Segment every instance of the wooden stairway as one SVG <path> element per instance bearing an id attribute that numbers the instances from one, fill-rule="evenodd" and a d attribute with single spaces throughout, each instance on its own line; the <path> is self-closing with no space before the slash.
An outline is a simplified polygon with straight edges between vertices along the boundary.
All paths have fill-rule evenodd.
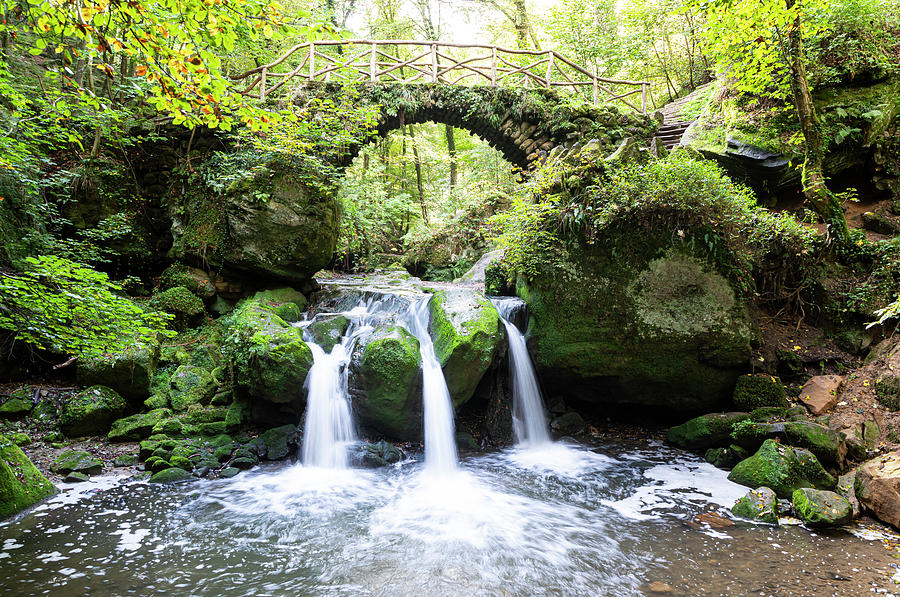
<path id="1" fill-rule="evenodd" d="M 682 138 L 685 132 L 695 119 L 682 117 L 682 108 L 687 104 L 695 100 L 696 96 L 704 92 L 711 83 L 700 86 L 692 92 L 684 97 L 678 98 L 660 108 L 659 112 L 663 115 L 664 119 L 656 136 L 665 148 L 669 150 L 680 144 Z"/>

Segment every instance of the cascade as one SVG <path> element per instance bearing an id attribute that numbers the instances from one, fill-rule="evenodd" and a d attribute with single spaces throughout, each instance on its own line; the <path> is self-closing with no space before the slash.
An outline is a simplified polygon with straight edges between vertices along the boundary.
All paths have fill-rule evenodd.
<path id="1" fill-rule="evenodd" d="M 437 358 L 428 328 L 429 320 L 429 302 L 431 297 L 427 297 L 410 306 L 408 327 L 419 342 L 423 374 L 423 401 L 426 469 L 437 472 L 446 472 L 455 470 L 457 466 L 457 452 L 454 434 L 454 413 L 450 396 L 442 370 Z"/>
<path id="2" fill-rule="evenodd" d="M 535 446 L 551 442 L 546 420 L 543 401 L 536 375 L 526 344 L 524 336 L 511 320 L 512 312 L 521 305 L 520 299 L 491 298 L 506 328 L 509 345 L 510 375 L 513 394 L 513 425 L 517 444 L 525 446 Z"/>
<path id="3" fill-rule="evenodd" d="M 355 438 L 347 393 L 346 374 L 346 364 L 349 359 L 347 348 L 343 342 L 335 345 L 330 354 L 326 354 L 320 346 L 312 342 L 307 342 L 314 356 L 314 363 L 308 374 L 306 383 L 308 394 L 302 451 L 302 462 L 307 466 L 342 469 L 347 468 L 347 447 Z"/>

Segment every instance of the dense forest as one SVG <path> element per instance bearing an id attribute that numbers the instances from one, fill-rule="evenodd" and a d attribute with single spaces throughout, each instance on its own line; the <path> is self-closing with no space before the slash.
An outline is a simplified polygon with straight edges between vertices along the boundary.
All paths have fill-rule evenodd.
<path id="1" fill-rule="evenodd" d="M 900 525 L 900 8 L 895 0 L 620 0 L 0 0 L 0 517 L 19 516 L 1 530 L 0 587 L 22 592 L 49 590 L 174 591 L 185 582 L 201 593 L 238 594 L 240 557 L 259 573 L 250 592 L 296 590 L 303 594 L 724 594 L 761 589 L 734 567 L 726 574 L 686 565 L 695 550 L 713 557 L 722 533 L 734 536 L 733 551 L 763 565 L 755 545 L 761 524 L 787 546 L 768 591 L 804 586 L 797 594 L 856 594 L 898 582 L 890 546 Z M 53 538 L 31 545 L 23 534 L 40 511 L 61 528 L 81 515 L 98 520 L 105 503 L 122 503 L 134 528 L 147 510 L 159 547 L 127 543 L 152 567 L 184 547 L 193 572 L 171 563 L 171 581 L 40 570 L 20 558 L 57 550 Z M 809 580 L 787 560 L 827 560 L 831 576 Z M 839 547 L 799 534 L 792 525 L 834 527 Z M 263 553 L 242 541 L 287 545 L 284 557 Z M 215 552 L 221 574 L 206 576 L 201 551 Z M 78 571 L 107 547 L 92 537 Z M 201 538 L 185 519 L 196 514 L 213 531 Z M 346 559 L 358 547 L 370 551 L 368 569 Z M 884 539 L 886 547 L 865 542 L 861 528 Z M 451 570 L 473 565 L 471 585 Z M 422 557 L 421 571 L 396 562 Z M 197 490 L 167 489 L 192 479 Z"/>

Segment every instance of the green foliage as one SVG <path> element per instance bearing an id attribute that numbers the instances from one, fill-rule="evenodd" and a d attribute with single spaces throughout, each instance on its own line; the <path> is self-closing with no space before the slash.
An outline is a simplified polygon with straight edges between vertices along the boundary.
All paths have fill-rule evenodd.
<path id="1" fill-rule="evenodd" d="M 137 343 L 153 343 L 161 336 L 166 337 L 172 333 L 165 331 L 166 316 L 158 313 L 146 312 L 121 294 L 121 287 L 110 281 L 107 275 L 82 265 L 54 256 L 26 257 L 23 271 L 0 270 L 0 329 L 8 331 L 18 340 L 37 347 L 78 357 L 95 358 L 107 353 L 121 352 Z"/>

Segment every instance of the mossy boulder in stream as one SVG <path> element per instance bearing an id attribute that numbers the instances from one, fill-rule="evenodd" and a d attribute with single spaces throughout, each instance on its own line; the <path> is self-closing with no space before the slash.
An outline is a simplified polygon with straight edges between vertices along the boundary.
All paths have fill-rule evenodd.
<path id="1" fill-rule="evenodd" d="M 853 510 L 849 501 L 838 494 L 830 491 L 824 491 L 808 488 L 802 488 L 795 491 L 792 496 L 794 512 L 799 519 L 810 526 L 836 526 L 850 523 L 853 517 Z"/>
<path id="2" fill-rule="evenodd" d="M 124 398 L 115 391 L 108 387 L 97 385 L 85 389 L 68 399 L 64 405 L 59 420 L 60 428 L 67 437 L 76 437 L 106 434 L 113 422 L 127 412 L 128 405 Z"/>
<path id="3" fill-rule="evenodd" d="M 246 394 L 249 401 L 252 418 L 263 423 L 277 423 L 296 418 L 302 413 L 304 381 L 313 362 L 312 352 L 303 340 L 301 330 L 288 324 L 276 314 L 273 307 L 256 301 L 245 301 L 231 316 L 231 331 L 226 341 L 234 367 L 234 380 L 238 389 Z"/>
<path id="4" fill-rule="evenodd" d="M 789 499 L 797 489 L 808 487 L 823 489 L 832 489 L 835 485 L 835 480 L 821 465 L 814 455 L 807 450 L 782 445 L 773 440 L 766 440 L 756 454 L 738 463 L 727 478 L 736 483 L 754 488 L 762 486 L 771 488 L 780 498 Z"/>
<path id="5" fill-rule="evenodd" d="M 6 518 L 22 510 L 55 493 L 56 489 L 39 471 L 18 446 L 4 436 L 0 434 L 0 519 Z"/>
<path id="6" fill-rule="evenodd" d="M 159 354 L 159 344 L 136 344 L 121 353 L 109 354 L 96 358 L 87 358 L 79 359 L 77 367 L 77 381 L 82 386 L 102 385 L 112 388 L 132 403 L 138 403 L 150 396 L 150 382 L 155 372 Z"/>
<path id="7" fill-rule="evenodd" d="M 622 403 L 685 412 L 715 409 L 730 396 L 738 375 L 748 362 L 758 331 L 751 319 L 746 300 L 727 275 L 736 268 L 723 253 L 711 256 L 703 245 L 717 242 L 713 233 L 707 233 L 708 243 L 679 242 L 677 234 L 668 230 L 665 220 L 641 228 L 639 223 L 623 220 L 619 225 L 610 225 L 605 237 L 570 247 L 555 267 L 545 267 L 528 281 L 520 276 L 516 293 L 527 302 L 531 318 L 529 326 L 529 346 L 544 383 L 575 399 L 591 403 Z"/>
<path id="8" fill-rule="evenodd" d="M 310 325 L 308 329 L 312 335 L 314 340 L 326 353 L 330 353 L 334 346 L 341 341 L 351 321 L 345 316 L 340 315 L 317 321 Z"/>
<path id="9" fill-rule="evenodd" d="M 778 524 L 777 503 L 777 497 L 774 491 L 767 487 L 760 487 L 749 492 L 743 497 L 739 499 L 731 509 L 731 512 L 736 516 L 750 520 L 772 524 Z"/>
<path id="10" fill-rule="evenodd" d="M 421 396 L 420 350 L 418 340 L 404 328 L 397 326 L 378 327 L 369 337 L 362 340 L 353 355 L 350 377 L 351 382 L 350 393 L 361 425 L 393 438 L 407 440 L 418 436 L 421 432 L 421 419 L 422 415 Z"/>
<path id="11" fill-rule="evenodd" d="M 502 336 L 499 314 L 491 302 L 480 292 L 465 287 L 437 291 L 429 304 L 431 317 L 429 328 L 437 358 L 441 365 L 454 407 L 459 407 L 471 398 L 482 377 L 490 366 Z"/>
<path id="12" fill-rule="evenodd" d="M 729 413 L 713 413 L 697 417 L 686 422 L 681 425 L 670 428 L 667 433 L 667 441 L 671 444 L 681 448 L 692 450 L 709 448 L 729 444 L 734 427 L 738 424 L 749 419 L 748 413 L 731 412 Z"/>

